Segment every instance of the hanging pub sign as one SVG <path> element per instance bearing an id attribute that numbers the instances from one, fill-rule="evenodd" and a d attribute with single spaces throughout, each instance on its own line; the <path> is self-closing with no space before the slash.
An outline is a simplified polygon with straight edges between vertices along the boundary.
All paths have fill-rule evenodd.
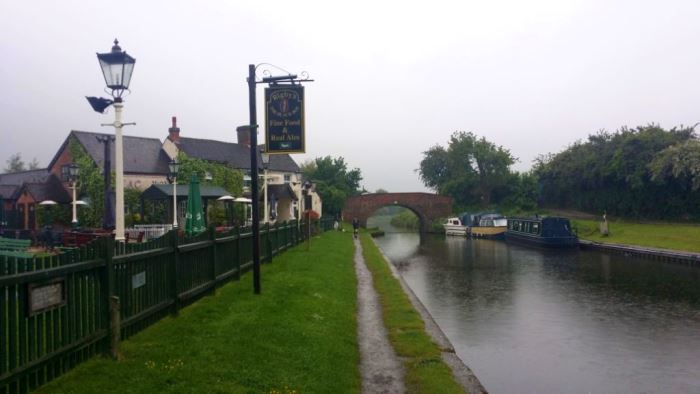
<path id="1" fill-rule="evenodd" d="M 280 153 L 305 153 L 304 97 L 303 85 L 273 85 L 265 89 L 266 151 L 271 154 Z"/>

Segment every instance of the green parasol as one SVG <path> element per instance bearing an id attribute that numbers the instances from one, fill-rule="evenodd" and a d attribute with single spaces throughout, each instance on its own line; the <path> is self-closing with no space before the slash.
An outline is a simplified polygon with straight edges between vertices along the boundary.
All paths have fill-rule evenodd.
<path id="1" fill-rule="evenodd" d="M 199 183 L 196 175 L 192 175 L 190 182 L 188 193 L 188 198 L 187 205 L 185 231 L 187 235 L 196 235 L 206 230 L 205 226 L 202 208 L 201 193 L 200 195 Z"/>

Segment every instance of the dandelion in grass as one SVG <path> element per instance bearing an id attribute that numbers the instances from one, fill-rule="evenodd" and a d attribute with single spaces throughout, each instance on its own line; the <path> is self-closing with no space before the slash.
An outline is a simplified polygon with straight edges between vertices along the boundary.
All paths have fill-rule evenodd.
<path id="1" fill-rule="evenodd" d="M 153 361 L 150 360 L 145 362 L 145 366 L 149 369 L 154 369 L 156 367 L 156 363 Z"/>

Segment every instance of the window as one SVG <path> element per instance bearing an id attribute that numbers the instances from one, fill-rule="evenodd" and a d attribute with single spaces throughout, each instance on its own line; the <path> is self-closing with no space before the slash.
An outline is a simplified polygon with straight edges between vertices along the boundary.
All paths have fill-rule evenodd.
<path id="1" fill-rule="evenodd" d="M 65 182 L 68 182 L 69 180 L 69 169 L 70 165 L 68 164 L 61 166 L 61 180 Z"/>
<path id="2" fill-rule="evenodd" d="M 285 184 L 289 184 L 291 181 L 291 174 L 284 174 L 284 182 Z"/>
<path id="3" fill-rule="evenodd" d="M 250 189 L 252 181 L 249 173 L 248 173 L 244 175 L 243 180 L 243 187 L 249 189 Z"/>

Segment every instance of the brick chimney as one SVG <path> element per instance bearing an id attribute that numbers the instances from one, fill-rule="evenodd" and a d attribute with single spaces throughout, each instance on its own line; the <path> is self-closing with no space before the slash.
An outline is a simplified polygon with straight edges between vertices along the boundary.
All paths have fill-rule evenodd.
<path id="1" fill-rule="evenodd" d="M 174 115 L 172 118 L 172 127 L 168 129 L 169 133 L 169 134 L 168 138 L 174 143 L 178 144 L 180 140 L 180 129 L 177 125 L 177 119 Z"/>
<path id="2" fill-rule="evenodd" d="M 236 132 L 237 130 L 237 140 L 239 144 L 242 144 L 247 146 L 250 147 L 251 141 L 250 131 L 250 127 L 246 125 L 247 126 L 241 126 L 237 127 Z"/>

